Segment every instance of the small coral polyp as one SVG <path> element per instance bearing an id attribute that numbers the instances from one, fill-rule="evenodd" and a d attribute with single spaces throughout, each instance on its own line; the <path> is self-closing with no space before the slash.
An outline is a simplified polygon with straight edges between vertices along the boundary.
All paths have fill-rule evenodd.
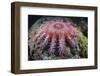
<path id="1" fill-rule="evenodd" d="M 35 24 L 39 24 L 37 25 L 40 26 L 37 30 L 37 31 L 34 37 L 33 36 L 29 36 L 31 37 L 30 40 L 29 40 L 31 45 L 28 45 L 33 48 L 31 50 L 30 48 L 31 52 L 33 49 L 34 48 L 41 51 L 42 52 L 47 51 L 49 55 L 55 54 L 53 55 L 63 56 L 68 54 L 65 52 L 65 51 L 67 47 L 73 48 L 77 48 L 77 37 L 78 35 L 76 29 L 73 25 L 71 21 L 67 18 L 64 18 L 60 17 L 62 18 L 56 17 L 42 17 L 44 18 L 40 18 L 38 21 L 37 20 Z M 31 30 L 30 32 L 32 32 L 32 27 Z M 69 53 L 69 50 L 68 51 Z"/>

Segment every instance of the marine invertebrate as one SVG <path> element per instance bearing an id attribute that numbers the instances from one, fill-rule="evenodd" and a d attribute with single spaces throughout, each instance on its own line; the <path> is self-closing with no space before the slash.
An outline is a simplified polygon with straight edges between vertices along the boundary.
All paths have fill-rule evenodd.
<path id="1" fill-rule="evenodd" d="M 62 17 L 45 17 L 41 18 L 37 21 L 36 22 L 31 29 L 30 32 L 29 37 L 29 41 L 30 53 L 33 54 L 31 53 L 37 50 L 39 50 L 39 53 L 41 53 L 45 51 L 47 51 L 49 55 L 57 55 L 63 57 L 65 55 L 71 54 L 71 52 L 69 48 L 67 47 L 73 48 L 79 48 L 78 45 L 77 39 L 78 35 L 76 28 L 75 28 L 70 20 L 70 19 Z M 34 28 L 33 28 L 34 26 L 38 26 L 39 27 L 36 31 L 34 34 Z M 78 55 L 79 57 L 79 49 L 78 49 L 75 51 L 75 55 Z M 66 53 L 65 51 L 66 49 Z"/>

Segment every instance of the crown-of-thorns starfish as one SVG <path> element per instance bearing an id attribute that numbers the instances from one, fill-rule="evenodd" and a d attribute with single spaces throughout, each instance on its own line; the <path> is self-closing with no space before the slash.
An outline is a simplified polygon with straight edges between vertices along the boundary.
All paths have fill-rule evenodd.
<path id="1" fill-rule="evenodd" d="M 60 56 L 64 54 L 64 50 L 66 50 L 67 45 L 68 45 L 73 48 L 76 47 L 76 39 L 78 35 L 76 30 L 74 26 L 71 24 L 70 20 L 67 19 L 69 18 L 61 18 L 55 17 L 51 18 L 53 17 L 49 18 L 51 17 L 48 17 L 44 18 L 40 18 L 37 24 L 41 25 L 40 26 L 38 30 L 37 31 L 36 35 L 33 37 L 29 39 L 31 39 L 31 43 L 35 44 L 30 46 L 33 46 L 31 47 L 35 46 L 34 48 L 40 49 L 43 50 L 45 48 L 47 48 L 47 51 L 51 54 L 57 51 L 58 52 Z"/>

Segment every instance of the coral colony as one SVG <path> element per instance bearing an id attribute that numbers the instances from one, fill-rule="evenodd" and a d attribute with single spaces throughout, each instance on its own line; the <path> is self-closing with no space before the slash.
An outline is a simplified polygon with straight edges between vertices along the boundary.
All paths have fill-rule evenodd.
<path id="1" fill-rule="evenodd" d="M 72 58 L 80 58 L 79 51 L 80 53 L 80 49 L 78 45 L 78 37 L 79 37 L 77 29 L 73 26 L 73 24 L 70 19 L 66 18 L 58 17 L 43 17 L 41 18 L 37 21 L 36 21 L 35 25 L 39 26 L 38 27 L 38 29 L 34 29 L 37 31 L 34 32 L 33 26 L 32 28 L 31 28 L 29 36 L 29 45 L 30 51 L 29 51 L 31 59 L 38 60 L 38 59 L 43 60 L 55 59 Z"/>

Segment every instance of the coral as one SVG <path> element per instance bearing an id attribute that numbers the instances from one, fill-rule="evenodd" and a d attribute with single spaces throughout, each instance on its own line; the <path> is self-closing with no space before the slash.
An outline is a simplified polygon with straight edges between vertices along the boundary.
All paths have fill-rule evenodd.
<path id="1" fill-rule="evenodd" d="M 33 26 L 37 25 L 36 26 L 38 25 L 39 28 L 37 29 L 33 29 L 33 27 L 31 29 L 29 33 L 29 41 L 30 55 L 31 53 L 34 57 L 35 52 L 38 52 L 39 56 L 41 56 L 40 54 L 42 53 L 43 55 L 46 50 L 48 52 L 45 55 L 44 59 L 49 59 L 45 56 L 48 55 L 53 55 L 54 57 L 56 56 L 60 56 L 62 57 L 67 56 L 72 57 L 72 56 L 70 48 L 78 48 L 77 44 L 78 45 L 77 39 L 78 35 L 76 28 L 73 25 L 71 21 L 67 18 L 57 17 L 42 17 L 44 18 L 40 18 Z M 74 51 L 77 53 L 74 53 L 78 55 L 79 50 Z M 81 45 L 80 43 L 80 47 L 82 47 Z M 35 32 L 33 31 L 36 30 Z"/>
<path id="2" fill-rule="evenodd" d="M 88 45 L 88 40 L 86 36 L 84 36 L 82 32 L 78 31 L 79 34 L 78 39 L 78 44 L 81 51 L 80 52 L 80 56 L 83 58 L 87 58 L 87 51 L 88 53 L 87 49 Z"/>

